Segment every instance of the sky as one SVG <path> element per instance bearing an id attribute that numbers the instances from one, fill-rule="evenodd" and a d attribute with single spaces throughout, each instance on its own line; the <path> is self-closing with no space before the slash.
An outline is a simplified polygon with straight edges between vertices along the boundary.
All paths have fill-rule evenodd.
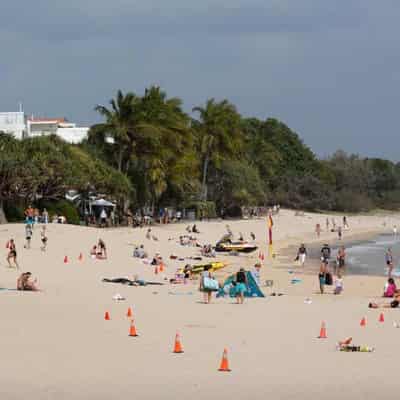
<path id="1" fill-rule="evenodd" d="M 186 112 L 210 98 L 231 100 L 243 115 L 264 119 L 272 117 L 280 119 L 293 129 L 317 155 L 324 157 L 339 149 L 369 157 L 385 157 L 400 162 L 398 120 L 400 101 L 400 55 L 398 42 L 400 35 L 400 0 L 111 0 L 0 0 L 0 111 L 16 111 L 20 101 L 28 115 L 57 117 L 62 116 L 86 126 L 100 121 L 94 110 L 95 104 L 107 104 L 119 89 L 140 94 L 150 85 L 159 85 L 172 97 L 181 97 Z"/>

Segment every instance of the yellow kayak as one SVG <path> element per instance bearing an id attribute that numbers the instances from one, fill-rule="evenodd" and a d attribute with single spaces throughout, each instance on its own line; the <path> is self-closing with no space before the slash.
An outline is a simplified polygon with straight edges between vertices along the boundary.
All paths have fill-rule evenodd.
<path id="1" fill-rule="evenodd" d="M 227 266 L 229 264 L 222 262 L 213 262 L 209 263 L 200 265 L 193 265 L 192 268 L 192 273 L 194 274 L 198 274 L 202 272 L 203 272 L 205 267 L 208 266 L 210 267 L 209 271 L 212 272 L 216 271 L 223 268 Z M 184 268 L 182 268 L 177 272 L 182 273 L 183 273 Z"/>

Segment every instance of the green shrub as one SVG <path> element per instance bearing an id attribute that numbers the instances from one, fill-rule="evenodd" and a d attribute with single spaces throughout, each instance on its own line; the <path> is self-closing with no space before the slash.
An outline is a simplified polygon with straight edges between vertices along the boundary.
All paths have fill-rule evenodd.
<path id="1" fill-rule="evenodd" d="M 25 216 L 24 211 L 24 207 L 10 202 L 5 202 L 4 205 L 4 211 L 8 222 L 20 222 L 24 221 Z"/>
<path id="2" fill-rule="evenodd" d="M 69 224 L 80 225 L 80 217 L 78 211 L 74 205 L 74 204 L 66 200 L 61 200 L 57 201 L 40 201 L 40 208 L 41 212 L 45 207 L 49 214 L 49 220 L 51 221 L 54 215 L 60 215 L 64 216 Z"/>
<path id="3" fill-rule="evenodd" d="M 198 201 L 200 202 L 194 202 L 189 204 L 184 208 L 189 209 L 194 209 L 196 213 L 196 218 L 198 219 L 202 217 L 203 218 L 216 218 L 216 208 L 215 203 L 210 201 L 204 202 Z"/>

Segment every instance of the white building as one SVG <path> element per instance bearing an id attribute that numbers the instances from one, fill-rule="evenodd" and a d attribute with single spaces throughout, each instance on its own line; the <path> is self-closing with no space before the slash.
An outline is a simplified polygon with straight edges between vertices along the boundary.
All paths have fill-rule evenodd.
<path id="1" fill-rule="evenodd" d="M 51 135 L 56 135 L 64 140 L 69 143 L 80 143 L 84 138 L 86 140 L 89 129 L 84 127 L 79 127 L 72 123 L 65 120 L 65 118 L 32 118 L 27 119 L 27 137 L 33 137 Z"/>
<path id="2" fill-rule="evenodd" d="M 26 123 L 26 119 L 25 115 L 23 111 L 17 112 L 0 112 L 0 132 L 2 132 L 13 135 L 16 139 L 23 139 L 26 135 L 26 130 L 27 128 Z"/>
<path id="3" fill-rule="evenodd" d="M 89 128 L 85 127 L 79 127 L 74 123 L 67 122 L 65 118 L 33 118 L 35 117 L 26 118 L 21 106 L 21 111 L 17 112 L 0 112 L 0 131 L 14 136 L 15 138 L 20 139 L 49 135 L 54 134 L 60 137 L 67 142 L 76 144 L 87 138 Z"/>
<path id="4" fill-rule="evenodd" d="M 78 143 L 87 137 L 88 132 L 89 128 L 85 127 L 77 127 L 76 124 L 67 122 L 64 118 L 36 118 L 32 117 L 27 119 L 27 137 L 33 137 L 44 136 L 48 135 L 55 134 L 60 137 L 67 142 L 72 143 Z"/>

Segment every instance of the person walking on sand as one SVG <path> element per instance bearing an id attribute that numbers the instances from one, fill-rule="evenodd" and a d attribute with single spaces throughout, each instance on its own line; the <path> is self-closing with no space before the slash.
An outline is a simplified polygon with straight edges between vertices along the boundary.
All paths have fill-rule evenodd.
<path id="1" fill-rule="evenodd" d="M 7 261 L 10 268 L 12 268 L 11 261 L 12 259 L 14 263 L 16 268 L 19 269 L 19 266 L 17 260 L 17 253 L 16 246 L 14 240 L 15 239 L 10 239 L 10 240 L 7 245 L 7 246 L 9 250 L 7 257 Z"/>
<path id="2" fill-rule="evenodd" d="M 248 285 L 248 281 L 246 272 L 244 268 L 240 268 L 236 275 L 235 293 L 236 293 L 237 304 L 243 304 L 244 302 L 244 295 L 247 289 Z"/>
<path id="3" fill-rule="evenodd" d="M 320 291 L 321 294 L 324 294 L 324 289 L 326 277 L 326 264 L 322 261 L 320 265 L 320 269 L 318 275 Z"/>
<path id="4" fill-rule="evenodd" d="M 321 231 L 321 227 L 319 223 L 315 225 L 317 226 L 316 227 L 315 230 L 318 238 L 320 237 Z"/>
<path id="5" fill-rule="evenodd" d="M 395 224 L 393 227 L 393 234 L 396 238 L 397 234 L 397 227 Z"/>
<path id="6" fill-rule="evenodd" d="M 330 222 L 329 223 L 329 219 L 327 216 L 326 221 L 326 228 L 327 232 L 329 232 Z"/>
<path id="7" fill-rule="evenodd" d="M 337 270 L 334 272 L 338 274 L 338 275 L 343 273 L 343 272 L 345 265 L 345 256 L 346 258 L 345 248 L 346 247 L 342 246 L 338 249 L 337 257 L 337 261 L 336 266 Z"/>
<path id="8" fill-rule="evenodd" d="M 343 227 L 339 226 L 337 231 L 338 233 L 338 239 L 341 240 L 342 238 L 342 228 Z"/>
<path id="9" fill-rule="evenodd" d="M 307 251 L 305 246 L 303 242 L 299 248 L 297 253 L 296 260 L 296 261 L 300 261 L 299 262 L 302 267 L 304 267 L 307 254 Z"/>
<path id="10" fill-rule="evenodd" d="M 389 247 L 385 255 L 385 259 L 388 270 L 388 277 L 390 278 L 392 277 L 393 265 L 393 258 L 392 249 L 390 248 Z"/>
<path id="11" fill-rule="evenodd" d="M 30 249 L 31 245 L 31 241 L 33 233 L 32 230 L 32 226 L 28 224 L 26 225 L 25 226 L 25 234 L 26 242 L 24 246 L 25 249 Z"/>
<path id="12" fill-rule="evenodd" d="M 44 225 L 42 226 L 41 235 L 41 240 L 42 244 L 41 249 L 43 252 L 46 251 L 48 238 L 47 239 L 46 232 L 46 225 Z"/>

